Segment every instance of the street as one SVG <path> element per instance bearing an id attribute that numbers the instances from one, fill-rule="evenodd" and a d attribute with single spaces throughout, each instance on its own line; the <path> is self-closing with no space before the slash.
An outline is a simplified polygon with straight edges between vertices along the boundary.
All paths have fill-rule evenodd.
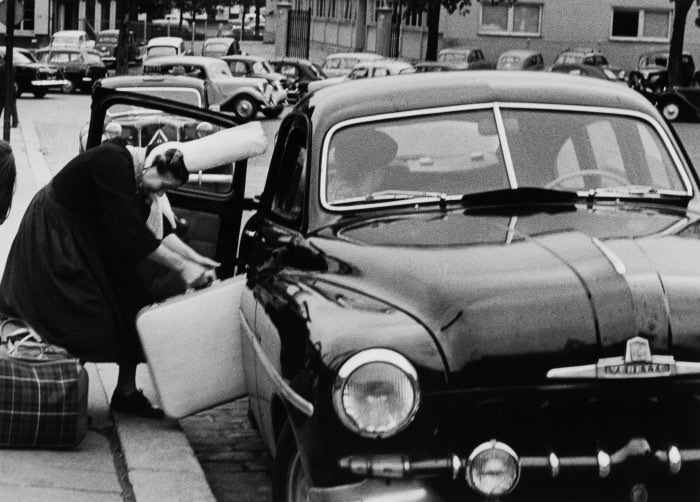
<path id="1" fill-rule="evenodd" d="M 268 502 L 271 498 L 270 471 L 272 462 L 258 434 L 247 419 L 247 400 L 239 400 L 179 421 L 184 430 L 217 500 L 223 502 L 238 500 Z M 20 98 L 17 104 L 20 123 L 25 127 L 33 127 L 38 138 L 41 151 L 52 174 L 58 172 L 78 151 L 78 133 L 89 121 L 91 99 L 89 95 L 50 93 L 43 99 L 28 97 Z M 276 133 L 281 119 L 266 119 L 261 117 L 261 122 L 269 141 L 269 146 L 265 154 L 249 160 L 248 183 L 246 189 L 247 196 L 254 196 L 262 191 Z M 700 145 L 697 140 L 700 123 L 679 123 L 674 126 L 694 163 L 700 167 Z"/>

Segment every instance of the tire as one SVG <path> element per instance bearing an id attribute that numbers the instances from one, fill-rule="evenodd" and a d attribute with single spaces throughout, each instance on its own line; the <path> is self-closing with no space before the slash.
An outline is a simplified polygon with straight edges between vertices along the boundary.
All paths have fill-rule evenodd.
<path id="1" fill-rule="evenodd" d="M 263 115 L 268 118 L 275 118 L 279 117 L 284 109 L 284 108 L 285 107 L 281 106 L 280 107 L 273 109 L 266 109 L 262 111 Z"/>
<path id="2" fill-rule="evenodd" d="M 287 421 L 282 429 L 277 446 L 277 454 L 274 460 L 273 475 L 273 502 L 305 502 L 308 498 L 308 491 L 309 487 L 308 478 L 305 471 L 300 457 L 295 438 L 290 425 Z"/>
<path id="3" fill-rule="evenodd" d="M 43 98 L 47 95 L 48 91 L 48 89 L 43 89 L 39 88 L 41 89 L 36 89 L 32 90 L 32 95 L 33 93 L 34 97 L 39 99 Z M 19 96 L 20 95 L 16 96 L 19 97 Z"/>
<path id="4" fill-rule="evenodd" d="M 232 110 L 239 122 L 243 123 L 254 119 L 258 111 L 258 104 L 254 99 L 249 96 L 240 96 L 233 101 Z"/>
<path id="5" fill-rule="evenodd" d="M 76 86 L 74 82 L 68 79 L 67 84 L 66 84 L 61 88 L 62 92 L 68 94 L 72 93 L 76 90 Z"/>
<path id="6" fill-rule="evenodd" d="M 668 99 L 659 103 L 659 109 L 661 113 L 667 121 L 672 122 L 678 121 L 682 118 L 683 114 L 683 109 L 682 105 L 678 100 L 674 99 Z"/>

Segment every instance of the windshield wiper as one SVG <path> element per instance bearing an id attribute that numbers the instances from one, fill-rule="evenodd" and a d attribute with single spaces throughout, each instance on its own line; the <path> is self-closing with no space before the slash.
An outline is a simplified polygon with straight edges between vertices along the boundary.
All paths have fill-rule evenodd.
<path id="1" fill-rule="evenodd" d="M 575 192 L 535 187 L 522 187 L 520 188 L 510 188 L 470 194 L 467 194 L 462 197 L 461 201 L 464 206 L 497 205 L 524 204 L 558 203 L 571 204 L 578 200 L 581 197 Z"/>
<path id="2" fill-rule="evenodd" d="M 600 197 L 602 198 L 609 197 L 636 197 L 653 196 L 654 200 L 661 200 L 666 199 L 672 201 L 689 198 L 690 196 L 686 194 L 663 193 L 656 187 L 644 185 L 621 185 L 623 186 L 604 187 L 588 190 L 585 194 L 586 198 L 590 200 Z M 584 191 L 579 193 L 583 195 Z"/>
<path id="3" fill-rule="evenodd" d="M 421 191 L 393 189 L 388 189 L 374 192 L 367 196 L 359 197 L 355 197 L 334 201 L 332 205 L 349 205 L 366 202 L 375 202 L 394 200 L 430 199 L 439 202 L 442 207 L 447 204 L 447 194 L 443 192 Z"/>

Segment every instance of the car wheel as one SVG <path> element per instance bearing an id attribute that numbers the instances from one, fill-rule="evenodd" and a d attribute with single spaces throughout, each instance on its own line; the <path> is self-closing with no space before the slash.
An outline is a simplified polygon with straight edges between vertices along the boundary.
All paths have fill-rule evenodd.
<path id="1" fill-rule="evenodd" d="M 682 113 L 682 109 L 681 105 L 677 100 L 673 99 L 669 99 L 664 101 L 659 104 L 659 108 L 664 118 L 670 122 L 677 121 L 681 118 Z"/>
<path id="2" fill-rule="evenodd" d="M 31 91 L 35 98 L 43 98 L 47 95 L 48 89 L 35 89 Z M 19 96 L 19 92 L 17 96 L 18 98 Z"/>
<path id="3" fill-rule="evenodd" d="M 235 99 L 233 103 L 233 111 L 236 117 L 242 122 L 246 122 L 252 120 L 256 116 L 258 109 L 258 104 L 251 98 L 247 96 L 242 96 Z"/>
<path id="4" fill-rule="evenodd" d="M 304 502 L 308 500 L 309 490 L 309 479 L 304 468 L 291 427 L 287 421 L 283 427 L 278 443 L 277 452 L 274 462 L 273 489 L 273 502 Z"/>
<path id="5" fill-rule="evenodd" d="M 283 110 L 285 110 L 283 106 L 273 109 L 266 109 L 262 111 L 265 117 L 270 118 L 274 118 L 279 117 Z"/>
<path id="6" fill-rule="evenodd" d="M 68 79 L 66 84 L 62 86 L 62 92 L 67 94 L 72 93 L 75 91 L 76 87 L 74 82 Z"/>

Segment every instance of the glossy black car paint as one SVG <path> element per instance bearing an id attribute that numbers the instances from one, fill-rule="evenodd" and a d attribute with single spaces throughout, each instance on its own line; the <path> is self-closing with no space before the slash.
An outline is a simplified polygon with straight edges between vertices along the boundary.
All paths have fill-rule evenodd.
<path id="1" fill-rule="evenodd" d="M 287 90 L 287 98 L 290 103 L 295 103 L 300 99 L 305 96 L 308 91 L 308 83 L 318 80 L 325 79 L 326 77 L 321 68 L 306 59 L 290 57 L 277 57 L 270 59 L 270 63 L 276 71 L 285 75 L 291 80 L 290 85 Z"/>
<path id="2" fill-rule="evenodd" d="M 340 459 L 352 455 L 396 455 L 402 466 L 417 459 L 447 459 L 451 453 L 464 458 L 478 444 L 498 437 L 524 456 L 595 456 L 600 449 L 615 453 L 640 436 L 648 438 L 654 450 L 670 443 L 683 448 L 700 448 L 699 376 L 612 381 L 547 379 L 550 369 L 594 363 L 600 358 L 623 356 L 627 339 L 640 335 L 647 339 L 654 354 L 672 355 L 678 360 L 700 362 L 699 314 L 700 290 L 700 205 L 697 176 L 674 134 L 648 100 L 614 83 L 542 72 L 515 75 L 476 71 L 397 76 L 391 86 L 378 86 L 369 79 L 317 91 L 302 99 L 280 125 L 265 188 L 242 234 L 236 270 L 247 275 L 241 306 L 242 323 L 250 333 L 242 337 L 242 350 L 251 408 L 262 436 L 282 467 L 290 448 L 297 448 L 316 500 L 332 500 L 337 491 L 357 500 L 362 489 L 388 492 L 386 500 L 405 500 L 392 489 L 425 501 L 480 500 L 461 477 L 452 480 L 449 470 L 423 479 L 366 480 L 341 468 Z M 651 117 L 667 135 L 689 177 L 693 196 L 669 199 L 622 197 L 598 200 L 581 196 L 567 202 L 529 200 L 515 203 L 498 196 L 475 204 L 456 202 L 338 211 L 322 206 L 319 193 L 323 144 L 330 130 L 341 122 L 386 114 L 482 103 L 520 103 L 604 108 Z M 397 435 L 384 439 L 363 438 L 347 430 L 334 411 L 331 397 L 338 368 L 354 354 L 375 347 L 393 350 L 409 359 L 418 373 L 422 402 L 413 422 Z M 526 471 L 515 493 L 502 500 L 627 500 L 634 483 L 646 482 L 653 500 L 699 500 L 685 482 L 698 479 L 691 462 L 673 477 L 650 455 L 634 456 L 609 479 L 599 480 L 595 467 L 564 473 L 554 481 L 548 469 Z M 292 178 L 294 159 L 284 158 L 285 145 L 302 134 L 307 155 L 302 177 Z M 286 215 L 272 207 L 280 192 L 291 195 L 302 210 Z M 626 265 L 624 275 L 594 241 L 604 242 Z M 99 141 L 101 117 L 93 113 L 92 143 Z M 174 206 L 198 203 L 184 193 Z M 213 211 L 217 206 L 204 196 L 197 202 Z M 234 248 L 223 246 L 219 251 L 230 256 Z"/>
<path id="3" fill-rule="evenodd" d="M 700 431 L 693 425 L 700 417 L 695 398 L 700 381 L 696 376 L 659 382 L 554 382 L 545 378 L 549 368 L 587 364 L 600 358 L 624 355 L 625 340 L 640 333 L 650 338 L 653 353 L 673 354 L 678 359 L 700 360 L 696 323 L 682 320 L 700 300 L 700 289 L 686 287 L 685 277 L 700 277 L 697 195 L 687 207 L 630 201 L 575 205 L 539 204 L 500 206 L 497 201 L 479 211 L 457 206 L 442 211 L 433 206 L 339 214 L 321 208 L 317 193 L 321 145 L 329 129 L 341 121 L 396 111 L 482 102 L 587 103 L 576 82 L 553 75 L 545 94 L 542 80 L 526 78 L 498 83 L 487 79 L 463 92 L 463 76 L 451 73 L 439 78 L 403 77 L 384 90 L 368 83 L 318 92 L 301 101 L 279 129 L 278 150 L 293 121 L 309 127 L 309 157 L 304 211 L 297 221 L 285 221 L 269 211 L 281 159 L 276 149 L 259 213 L 247 224 L 240 259 L 247 261 L 249 285 L 258 304 L 252 322 L 260 344 L 292 388 L 315 407 L 310 418 L 288 404 L 260 366 L 255 367 L 255 393 L 250 393 L 263 436 L 272 450 L 286 420 L 291 423 L 312 486 L 334 486 L 361 480 L 340 471 L 337 461 L 345 455 L 380 453 L 445 459 L 452 450 L 464 455 L 479 443 L 497 437 L 525 455 L 548 455 L 550 451 L 595 456 L 598 447 L 616 451 L 638 434 L 669 435 L 688 447 L 700 447 Z M 414 423 L 395 437 L 379 441 L 359 438 L 341 425 L 329 401 L 336 372 L 348 356 L 369 347 L 391 348 L 411 359 L 419 374 L 423 402 Z M 611 482 L 571 484 L 568 477 L 546 484 L 552 500 L 564 493 L 573 501 L 581 494 L 626 497 L 634 473 Z M 591 80 L 598 106 L 635 110 L 661 120 L 649 102 L 614 85 Z M 427 483 L 447 500 L 480 500 L 459 481 L 450 481 L 447 475 Z M 621 278 L 590 239 L 604 239 L 635 271 Z M 522 490 L 506 500 L 519 500 L 538 488 L 533 481 L 550 477 L 526 474 Z M 665 481 L 664 469 L 658 469 L 649 479 Z M 583 479 L 596 479 L 594 470 Z"/>
<path id="4" fill-rule="evenodd" d="M 60 90 L 64 79 L 62 70 L 58 66 L 51 64 L 38 62 L 31 53 L 24 49 L 14 48 L 13 64 L 15 73 L 16 97 L 20 97 L 23 93 L 32 93 L 35 97 L 40 98 L 44 97 L 50 90 Z M 0 57 L 5 57 L 5 47 L 0 47 Z M 44 85 L 33 85 L 38 81 L 42 81 Z"/>
<path id="5" fill-rule="evenodd" d="M 72 92 L 78 90 L 82 92 L 90 92 L 94 83 L 107 75 L 107 69 L 104 63 L 102 63 L 99 52 L 91 49 L 65 48 L 49 48 L 38 49 L 35 54 L 38 60 L 42 62 L 47 62 L 58 66 L 63 72 L 65 79 L 71 83 L 63 88 L 64 92 Z"/>

